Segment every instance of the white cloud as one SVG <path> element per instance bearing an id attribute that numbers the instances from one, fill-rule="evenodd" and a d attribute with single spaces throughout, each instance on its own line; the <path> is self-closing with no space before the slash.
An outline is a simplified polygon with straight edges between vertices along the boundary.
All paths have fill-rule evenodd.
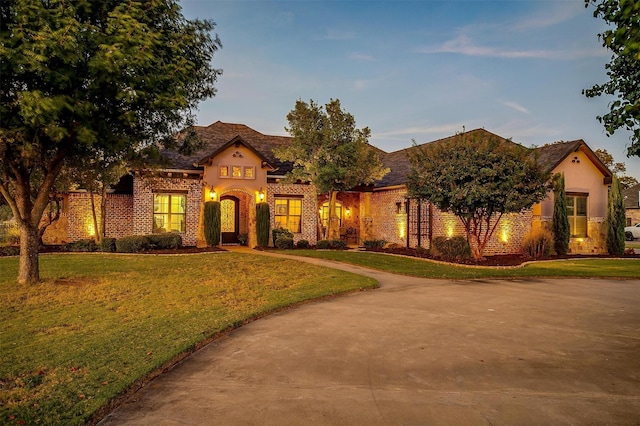
<path id="1" fill-rule="evenodd" d="M 536 29 L 546 28 L 564 23 L 585 12 L 584 5 L 578 2 L 555 2 L 551 3 L 546 3 L 537 16 L 528 18 L 518 22 L 512 27 L 516 30 L 521 31 Z"/>
<path id="2" fill-rule="evenodd" d="M 523 106 L 515 102 L 509 101 L 503 101 L 502 103 L 510 108 L 511 108 L 519 112 L 527 114 L 531 114 L 529 110 Z"/>

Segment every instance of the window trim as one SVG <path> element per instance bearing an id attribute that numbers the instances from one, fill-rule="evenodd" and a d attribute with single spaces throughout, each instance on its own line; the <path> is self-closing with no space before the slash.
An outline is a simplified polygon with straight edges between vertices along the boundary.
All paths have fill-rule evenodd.
<path id="1" fill-rule="evenodd" d="M 175 232 L 182 234 L 186 234 L 187 222 L 187 197 L 188 191 L 184 190 L 152 190 L 153 197 L 152 200 L 152 234 L 159 234 Z M 176 231 L 171 231 L 167 230 L 163 232 L 159 232 L 155 229 L 163 229 L 161 228 L 156 228 L 156 221 L 155 219 L 156 215 L 167 215 L 167 220 L 170 225 L 171 221 L 171 215 L 179 215 L 183 217 L 184 221 L 184 230 Z M 156 213 L 155 210 L 156 201 L 155 196 L 165 195 L 169 197 L 168 205 L 170 210 L 166 213 Z M 177 196 L 184 197 L 184 213 L 171 213 L 171 196 Z"/>
<path id="2" fill-rule="evenodd" d="M 589 193 L 577 192 L 567 192 L 566 195 L 567 205 L 567 209 L 569 208 L 569 198 L 573 199 L 573 204 L 574 214 L 570 216 L 567 210 L 567 217 L 570 225 L 570 238 L 588 238 L 589 206 Z M 576 224 L 577 218 L 584 218 L 585 222 L 584 235 L 580 235 L 574 234 L 571 231 L 576 229 Z M 585 198 L 585 215 L 577 215 L 577 204 L 576 200 L 579 198 Z"/>
<path id="3" fill-rule="evenodd" d="M 274 223 L 277 223 L 277 217 L 281 217 L 283 216 L 287 218 L 286 222 L 288 226 L 290 216 L 299 218 L 299 231 L 291 231 L 287 226 L 286 228 L 291 232 L 295 234 L 301 234 L 303 229 L 303 215 L 304 201 L 302 197 L 290 196 L 277 196 L 277 194 L 274 198 Z M 290 215 L 290 201 L 300 201 L 300 215 Z M 286 214 L 278 214 L 278 202 L 278 201 L 287 200 Z"/>

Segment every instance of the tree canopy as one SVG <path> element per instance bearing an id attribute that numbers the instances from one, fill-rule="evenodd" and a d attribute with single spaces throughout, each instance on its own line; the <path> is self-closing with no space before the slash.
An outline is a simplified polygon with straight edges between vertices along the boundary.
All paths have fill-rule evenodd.
<path id="1" fill-rule="evenodd" d="M 502 216 L 508 213 L 518 213 L 530 208 L 546 196 L 550 176 L 536 161 L 535 152 L 486 132 L 473 131 L 469 134 L 462 133 L 448 139 L 420 146 L 414 145 L 414 149 L 409 151 L 409 157 L 411 168 L 407 176 L 408 196 L 429 201 L 442 211 L 451 212 L 462 221 L 474 258 L 482 257 L 485 248 Z"/>
<path id="2" fill-rule="evenodd" d="M 604 95 L 614 95 L 617 99 L 610 103 L 610 112 L 596 118 L 603 124 L 608 135 L 613 135 L 618 129 L 625 129 L 631 132 L 631 144 L 628 148 L 628 155 L 640 156 L 640 3 L 636 0 L 585 0 L 585 6 L 594 5 L 595 9 L 593 13 L 594 17 L 601 18 L 611 27 L 599 35 L 602 45 L 612 52 L 611 60 L 605 66 L 609 80 L 602 84 L 597 84 L 582 92 L 588 97 L 594 97 Z"/>
<path id="3" fill-rule="evenodd" d="M 285 129 L 292 137 L 290 144 L 274 151 L 279 160 L 293 163 L 293 169 L 288 175 L 289 180 L 310 182 L 314 184 L 318 192 L 329 194 L 331 199 L 330 214 L 335 216 L 335 196 L 337 192 L 349 190 L 360 185 L 367 185 L 384 176 L 389 171 L 383 167 L 377 151 L 369 145 L 370 130 L 367 126 L 358 130 L 354 116 L 343 110 L 338 99 L 332 100 L 323 107 L 312 100 L 308 103 L 301 100 L 296 101 L 295 107 L 287 116 L 289 127 Z M 331 231 L 335 231 L 331 226 L 332 220 L 330 220 L 327 235 L 332 238 Z"/>
<path id="4" fill-rule="evenodd" d="M 621 162 L 616 162 L 611 154 L 605 149 L 596 149 L 594 152 L 609 170 L 616 174 L 622 187 L 622 189 L 626 189 L 637 184 L 638 183 L 637 179 L 632 176 L 625 175 L 626 171 L 626 167 L 625 163 Z"/>
<path id="5" fill-rule="evenodd" d="M 37 247 L 33 240 L 55 181 L 63 166 L 71 167 L 89 157 L 116 158 L 153 142 L 171 145 L 176 131 L 191 123 L 197 103 L 216 94 L 214 84 L 221 72 L 211 66 L 213 55 L 222 45 L 212 31 L 215 25 L 212 21 L 186 20 L 176 0 L 125 1 L 6 0 L 0 4 L 0 191 L 10 205 L 21 231 L 20 283 L 38 281 Z"/>

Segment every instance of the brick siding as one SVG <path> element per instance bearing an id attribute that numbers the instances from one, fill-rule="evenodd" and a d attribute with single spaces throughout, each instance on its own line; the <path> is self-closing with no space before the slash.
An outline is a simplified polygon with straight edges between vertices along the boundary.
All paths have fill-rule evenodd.
<path id="1" fill-rule="evenodd" d="M 266 202 L 270 205 L 271 219 L 271 228 L 273 229 L 275 225 L 275 217 L 274 213 L 275 205 L 275 195 L 282 194 L 303 196 L 302 206 L 301 233 L 294 233 L 294 242 L 301 240 L 307 240 L 310 244 L 315 245 L 317 241 L 318 208 L 317 197 L 315 186 L 311 185 L 272 183 L 267 184 L 267 197 Z"/>

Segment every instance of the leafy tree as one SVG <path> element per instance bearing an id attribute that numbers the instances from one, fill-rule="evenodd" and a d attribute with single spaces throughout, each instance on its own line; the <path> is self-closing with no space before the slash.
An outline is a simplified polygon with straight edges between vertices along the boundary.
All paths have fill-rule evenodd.
<path id="1" fill-rule="evenodd" d="M 361 129 L 356 128 L 355 118 L 349 113 L 342 110 L 340 101 L 331 99 L 323 108 L 311 99 L 309 104 L 299 99 L 287 116 L 289 127 L 285 129 L 293 136 L 290 144 L 274 151 L 281 161 L 289 161 L 293 163 L 293 170 L 286 176 L 289 181 L 305 181 L 314 184 L 318 192 L 328 194 L 330 216 L 324 239 L 339 239 L 338 219 L 335 215 L 335 205 L 338 192 L 350 190 L 357 186 L 370 184 L 384 176 L 389 170 L 384 168 L 376 151 L 369 144 L 370 130 L 367 126 Z"/>
<path id="2" fill-rule="evenodd" d="M 214 25 L 211 21 L 187 20 L 175 0 L 144 0 L 135 2 L 119 0 L 92 1 L 36 0 L 7 0 L 0 4 L 0 145 L 0 191 L 11 208 L 20 228 L 21 253 L 18 280 L 21 284 L 39 281 L 38 246 L 38 230 L 57 178 L 64 165 L 74 166 L 96 156 L 117 159 L 152 142 L 175 146 L 173 135 L 181 128 L 193 121 L 193 113 L 198 102 L 215 94 L 214 84 L 221 72 L 210 65 L 213 55 L 221 45 L 219 39 L 211 35 Z"/>
<path id="3" fill-rule="evenodd" d="M 607 249 L 610 254 L 620 255 L 624 253 L 625 247 L 625 233 L 626 215 L 624 203 L 624 198 L 622 194 L 622 187 L 618 178 L 614 175 L 610 191 L 608 197 L 607 226 Z"/>
<path id="4" fill-rule="evenodd" d="M 588 97 L 594 97 L 604 95 L 613 95 L 618 98 L 610 104 L 610 111 L 606 114 L 597 118 L 603 124 L 608 135 L 612 134 L 621 128 L 629 130 L 632 134 L 631 139 L 632 143 L 628 150 L 628 155 L 640 156 L 640 2 L 636 0 L 585 0 L 585 6 L 595 5 L 593 16 L 604 20 L 611 28 L 598 35 L 603 45 L 613 53 L 610 62 L 605 65 L 609 80 L 603 84 L 599 84 L 582 91 Z"/>
<path id="5" fill-rule="evenodd" d="M 626 189 L 637 184 L 639 182 L 634 177 L 623 175 L 626 171 L 626 167 L 625 163 L 619 162 L 615 163 L 612 155 L 605 149 L 598 149 L 594 152 L 598 157 L 605 165 L 610 170 L 617 175 L 621 185 L 623 189 Z"/>
<path id="6" fill-rule="evenodd" d="M 530 208 L 537 202 L 543 199 L 547 191 L 547 183 L 549 176 L 538 163 L 532 150 L 485 133 L 474 133 L 469 135 L 462 133 L 448 139 L 434 143 L 418 146 L 414 144 L 414 149 L 409 152 L 411 168 L 407 177 L 408 192 L 410 197 L 427 200 L 443 211 L 451 212 L 459 218 L 464 225 L 466 236 L 475 259 L 481 258 L 486 246 L 503 215 L 507 213 L 518 213 Z"/>
<path id="7" fill-rule="evenodd" d="M 558 255 L 566 255 L 569 249 L 570 233 L 570 226 L 567 214 L 567 205 L 565 187 L 565 180 L 563 174 L 558 174 L 554 176 L 554 205 L 552 223 L 552 229 L 554 237 L 554 249 Z"/>

